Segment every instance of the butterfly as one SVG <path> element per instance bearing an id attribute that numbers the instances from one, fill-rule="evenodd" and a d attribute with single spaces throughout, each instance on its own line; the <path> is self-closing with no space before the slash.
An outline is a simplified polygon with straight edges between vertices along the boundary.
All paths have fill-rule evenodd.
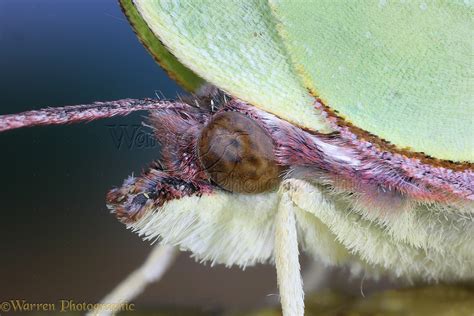
<path id="1" fill-rule="evenodd" d="M 189 250 L 200 261 L 244 267 L 266 262 L 276 265 L 283 315 L 304 315 L 304 297 L 298 257 L 301 250 L 329 265 L 346 266 L 354 273 L 374 277 L 385 275 L 415 281 L 458 281 L 474 279 L 474 201 L 473 145 L 474 111 L 471 103 L 472 89 L 472 9 L 469 3 L 362 1 L 364 2 L 288 1 L 123 1 L 121 5 L 140 40 L 170 76 L 196 96 L 181 101 L 141 100 L 129 99 L 74 107 L 54 108 L 0 117 L 0 131 L 25 126 L 86 121 L 143 110 L 150 110 L 148 122 L 162 146 L 162 156 L 140 176 L 127 178 L 122 185 L 107 194 L 107 207 L 128 227 L 147 239 Z"/>

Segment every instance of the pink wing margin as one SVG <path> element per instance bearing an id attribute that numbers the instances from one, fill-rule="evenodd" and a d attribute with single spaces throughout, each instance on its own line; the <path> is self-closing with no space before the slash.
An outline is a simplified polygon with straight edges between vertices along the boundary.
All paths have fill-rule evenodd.
<path id="1" fill-rule="evenodd" d="M 99 102 L 95 102 L 91 104 L 87 104 L 59 107 L 53 107 L 37 110 L 28 111 L 15 114 L 0 115 L 0 132 L 25 127 L 29 127 L 45 125 L 56 125 L 86 122 L 116 116 L 125 116 L 136 111 L 161 109 L 176 106 L 176 102 L 167 101 L 155 99 L 122 99 L 122 100 Z"/>

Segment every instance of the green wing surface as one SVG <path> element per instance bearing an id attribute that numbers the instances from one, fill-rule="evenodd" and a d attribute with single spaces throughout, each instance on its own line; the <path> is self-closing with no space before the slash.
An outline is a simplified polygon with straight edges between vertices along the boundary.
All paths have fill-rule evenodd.
<path id="1" fill-rule="evenodd" d="M 233 95 L 262 109 L 275 114 L 293 123 L 310 128 L 329 132 L 326 122 L 314 109 L 314 100 L 308 93 L 293 70 L 284 46 L 277 32 L 268 3 L 256 0 L 244 1 L 221 1 L 209 0 L 195 1 L 191 0 L 175 1 L 135 0 L 134 4 L 150 28 L 174 55 L 187 67 L 209 82 Z"/>
<path id="2" fill-rule="evenodd" d="M 154 34 L 140 15 L 133 4 L 132 0 L 119 0 L 119 2 L 123 11 L 140 41 L 157 62 L 165 69 L 171 78 L 175 80 L 186 90 L 190 92 L 196 92 L 205 82 L 205 81 L 178 61 L 167 49 Z"/>
<path id="3" fill-rule="evenodd" d="M 423 153 L 439 159 L 474 162 L 474 109 L 472 104 L 473 70 L 473 33 L 472 8 L 468 2 L 446 1 L 315 1 L 247 1 L 189 0 L 177 1 L 133 0 L 137 10 L 153 32 L 179 61 L 201 77 L 231 94 L 260 108 L 301 126 L 323 132 L 331 131 L 325 120 L 314 107 L 314 98 L 310 96 L 309 90 L 320 98 L 344 120 L 401 148 Z"/>
<path id="4" fill-rule="evenodd" d="M 465 1 L 276 1 L 270 4 L 277 21 L 279 32 L 304 85 L 313 91 L 343 118 L 356 126 L 390 142 L 398 147 L 424 153 L 437 158 L 458 161 L 474 161 L 473 54 L 473 22 L 472 7 Z"/>

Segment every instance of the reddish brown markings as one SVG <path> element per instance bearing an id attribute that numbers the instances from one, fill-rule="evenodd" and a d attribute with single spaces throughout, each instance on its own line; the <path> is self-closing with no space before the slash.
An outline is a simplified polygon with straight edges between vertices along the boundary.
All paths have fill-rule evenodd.
<path id="1" fill-rule="evenodd" d="M 339 127 L 346 127 L 361 140 L 369 142 L 381 151 L 386 151 L 403 155 L 403 156 L 411 158 L 419 159 L 422 163 L 430 165 L 434 167 L 442 167 L 451 169 L 457 171 L 462 171 L 472 169 L 474 169 L 474 164 L 467 162 L 458 162 L 440 159 L 432 157 L 422 152 L 415 152 L 405 148 L 400 148 L 386 140 L 377 136 L 354 125 L 338 115 L 337 111 L 332 109 L 311 90 L 309 90 L 310 94 L 314 97 L 317 102 L 320 103 L 330 119 L 334 120 Z"/>

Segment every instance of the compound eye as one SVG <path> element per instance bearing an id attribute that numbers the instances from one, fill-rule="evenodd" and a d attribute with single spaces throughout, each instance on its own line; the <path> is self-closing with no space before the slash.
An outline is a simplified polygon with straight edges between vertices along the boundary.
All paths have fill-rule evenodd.
<path id="1" fill-rule="evenodd" d="M 242 114 L 235 112 L 223 112 L 215 115 L 202 131 L 198 141 L 198 155 L 201 163 L 210 178 L 221 187 L 229 191 L 248 194 L 265 192 L 275 189 L 280 181 L 279 176 L 282 169 L 277 165 L 273 150 L 273 141 L 266 131 L 253 120 Z"/>

